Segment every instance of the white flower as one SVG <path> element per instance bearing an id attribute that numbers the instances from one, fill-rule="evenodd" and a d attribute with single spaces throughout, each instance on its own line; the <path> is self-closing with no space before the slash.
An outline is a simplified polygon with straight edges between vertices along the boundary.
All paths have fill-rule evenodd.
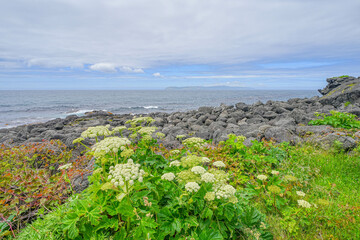
<path id="1" fill-rule="evenodd" d="M 223 198 L 227 199 L 231 197 L 236 193 L 236 189 L 233 186 L 229 185 L 223 185 L 219 187 L 216 191 L 216 196 L 218 199 Z"/>
<path id="2" fill-rule="evenodd" d="M 185 189 L 189 192 L 191 193 L 193 192 L 197 192 L 200 188 L 200 186 L 195 182 L 189 182 L 185 185 Z"/>
<path id="3" fill-rule="evenodd" d="M 211 183 L 215 182 L 216 179 L 215 178 L 214 174 L 209 173 L 205 173 L 201 175 L 201 181 L 208 183 Z"/>
<path id="4" fill-rule="evenodd" d="M 204 197 L 204 199 L 208 201 L 212 201 L 215 200 L 215 192 L 207 192 Z"/>
<path id="5" fill-rule="evenodd" d="M 177 139 L 181 139 L 186 137 L 186 135 L 177 135 L 176 137 Z"/>
<path id="6" fill-rule="evenodd" d="M 202 157 L 203 163 L 209 163 L 211 160 L 210 159 L 206 157 Z"/>
<path id="7" fill-rule="evenodd" d="M 95 156 L 100 157 L 105 155 L 108 153 L 112 153 L 110 152 L 116 153 L 126 145 L 130 144 L 132 142 L 126 138 L 113 137 L 109 137 L 95 144 L 92 148 L 92 149 L 94 152 Z"/>
<path id="8" fill-rule="evenodd" d="M 275 175 L 279 175 L 279 171 L 274 170 L 270 172 L 272 173 L 271 174 Z"/>
<path id="9" fill-rule="evenodd" d="M 262 181 L 265 181 L 268 177 L 265 175 L 258 175 L 257 178 Z"/>
<path id="10" fill-rule="evenodd" d="M 296 191 L 296 194 L 301 197 L 304 197 L 306 194 L 304 192 L 300 191 Z"/>
<path id="11" fill-rule="evenodd" d="M 310 208 L 311 206 L 312 205 L 308 202 L 304 200 L 299 200 L 297 201 L 299 206 L 306 208 Z"/>
<path id="12" fill-rule="evenodd" d="M 65 170 L 71 168 L 72 164 L 73 163 L 70 163 L 63 165 L 58 168 L 60 170 Z"/>
<path id="13" fill-rule="evenodd" d="M 117 126 L 119 127 L 115 127 L 112 131 L 112 134 L 117 133 L 122 133 L 122 130 L 123 132 L 126 128 L 127 130 L 126 126 Z"/>
<path id="14" fill-rule="evenodd" d="M 227 166 L 221 161 L 217 161 L 213 163 L 213 167 L 214 166 L 219 168 Z"/>
<path id="15" fill-rule="evenodd" d="M 202 174 L 206 172 L 206 171 L 203 167 L 199 166 L 196 166 L 192 168 L 191 171 L 196 174 Z"/>
<path id="16" fill-rule="evenodd" d="M 183 145 L 187 146 L 191 146 L 199 148 L 203 146 L 205 142 L 205 140 L 197 137 L 192 137 L 187 139 L 186 139 L 182 141 Z"/>
<path id="17" fill-rule="evenodd" d="M 170 152 L 171 155 L 176 155 L 181 153 L 180 150 L 176 149 L 171 151 Z"/>
<path id="18" fill-rule="evenodd" d="M 174 161 L 173 161 L 170 163 L 170 167 L 174 166 L 179 167 L 181 163 L 180 161 L 176 160 Z"/>
<path id="19" fill-rule="evenodd" d="M 166 173 L 162 175 L 161 179 L 171 181 L 175 179 L 175 174 L 171 172 L 170 173 Z"/>
<path id="20" fill-rule="evenodd" d="M 109 129 L 110 125 L 105 125 L 107 126 L 102 126 L 90 127 L 81 134 L 81 137 L 86 138 L 94 138 L 98 136 L 108 136 L 112 134 L 112 133 Z"/>
<path id="21" fill-rule="evenodd" d="M 126 164 L 117 164 L 114 168 L 110 168 L 109 175 L 109 179 L 111 179 L 111 182 L 116 186 L 124 186 L 127 181 L 129 185 L 130 186 L 134 185 L 136 180 L 137 180 L 142 183 L 143 179 L 143 175 L 146 173 L 141 169 L 139 164 L 134 164 L 133 160 L 131 159 L 130 158 Z M 124 191 L 128 191 L 128 189 L 124 189 Z"/>
<path id="22" fill-rule="evenodd" d="M 157 128 L 155 127 L 142 127 L 139 131 L 138 129 L 138 133 L 142 135 L 151 135 L 155 132 Z"/>

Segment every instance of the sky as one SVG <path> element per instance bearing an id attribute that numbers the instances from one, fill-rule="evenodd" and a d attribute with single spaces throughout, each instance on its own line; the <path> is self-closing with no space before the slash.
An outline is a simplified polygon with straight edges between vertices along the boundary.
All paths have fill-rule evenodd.
<path id="1" fill-rule="evenodd" d="M 326 86 L 326 78 L 343 75 L 360 76 L 360 0 L 174 0 L 10 0 L 0 0 L 0 90 L 102 89 L 161 89 L 171 86 L 222 86 L 249 87 L 255 89 L 298 89 L 315 90 Z"/>

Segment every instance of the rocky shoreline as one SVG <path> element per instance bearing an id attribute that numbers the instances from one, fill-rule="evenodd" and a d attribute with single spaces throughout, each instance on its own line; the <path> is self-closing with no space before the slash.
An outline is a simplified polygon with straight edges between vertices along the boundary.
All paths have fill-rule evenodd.
<path id="1" fill-rule="evenodd" d="M 228 134 L 232 133 L 247 137 L 247 145 L 251 140 L 272 139 L 278 142 L 284 142 L 297 143 L 303 140 L 305 135 L 311 137 L 306 139 L 314 139 L 321 144 L 326 143 L 330 144 L 335 140 L 342 142 L 344 150 L 354 148 L 360 136 L 359 131 L 352 136 L 345 133 L 340 133 L 328 126 L 308 126 L 309 121 L 316 118 L 313 113 L 328 113 L 332 110 L 351 113 L 360 116 L 360 77 L 338 77 L 327 79 L 328 85 L 323 89 L 318 91 L 325 96 L 301 99 L 296 98 L 285 101 L 269 101 L 265 103 L 259 102 L 250 105 L 240 102 L 233 106 L 221 105 L 217 107 L 201 107 L 197 110 L 184 112 L 164 113 L 158 112 L 141 115 L 155 118 L 154 126 L 158 127 L 158 131 L 163 132 L 166 136 L 163 142 L 169 147 L 176 147 L 181 143 L 176 139 L 176 135 L 188 135 L 200 137 L 206 139 L 212 139 L 216 143 L 226 139 Z M 128 114 L 118 115 L 107 112 L 98 111 L 88 113 L 83 117 L 72 115 L 64 119 L 56 119 L 43 123 L 27 125 L 6 129 L 0 129 L 0 144 L 15 145 L 46 140 L 59 139 L 69 147 L 74 147 L 72 141 L 79 137 L 81 133 L 89 127 L 108 124 L 113 127 L 123 125 L 135 116 Z M 125 136 L 130 133 L 125 131 Z"/>

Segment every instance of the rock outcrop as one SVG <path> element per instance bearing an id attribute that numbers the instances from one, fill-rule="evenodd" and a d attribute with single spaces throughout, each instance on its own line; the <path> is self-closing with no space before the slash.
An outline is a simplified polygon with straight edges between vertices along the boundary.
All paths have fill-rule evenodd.
<path id="1" fill-rule="evenodd" d="M 320 98 L 319 102 L 325 105 L 331 105 L 339 108 L 343 104 L 360 104 L 360 77 L 357 78 L 348 76 L 350 77 L 344 76 L 346 77 L 336 77 L 327 79 L 328 85 L 323 89 L 318 91 L 324 96 Z"/>

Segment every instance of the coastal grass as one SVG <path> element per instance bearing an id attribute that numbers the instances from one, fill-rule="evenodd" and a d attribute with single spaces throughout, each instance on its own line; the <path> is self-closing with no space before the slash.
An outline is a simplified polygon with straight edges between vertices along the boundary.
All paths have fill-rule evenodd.
<path id="1" fill-rule="evenodd" d="M 158 143 L 164 138 L 164 134 L 154 134 L 155 128 L 147 126 L 138 126 L 138 118 L 129 129 L 134 132 L 131 139 L 133 143 L 115 154 L 112 152 L 96 157 L 95 172 L 90 180 L 91 186 L 82 193 L 73 195 L 65 204 L 51 210 L 47 215 L 39 214 L 39 218 L 16 235 L 16 239 L 142 239 L 316 239 L 360 239 L 360 147 L 350 152 L 345 152 L 335 147 L 326 150 L 310 144 L 292 146 L 288 143 L 276 144 L 270 141 L 253 141 L 251 146 L 244 146 L 245 137 L 230 134 L 227 140 L 215 145 L 208 141 L 187 136 L 181 136 L 184 147 L 176 149 L 169 149 Z M 110 167 L 120 163 L 126 163 L 130 157 L 150 174 L 144 175 L 144 181 L 136 183 L 134 189 L 130 192 L 113 186 L 108 179 Z M 237 189 L 235 197 L 230 201 L 223 199 L 208 199 L 210 195 L 205 194 L 214 186 L 208 183 L 203 183 L 189 170 L 196 165 L 202 165 L 207 171 L 228 177 L 228 185 Z M 189 182 L 199 182 L 198 193 L 188 192 L 184 186 Z M 212 165 L 219 161 L 223 162 L 225 166 L 218 169 Z M 208 158 L 210 162 L 204 164 L 199 162 L 203 157 Z M 171 166 L 171 162 L 180 161 L 180 167 Z M 167 180 L 172 173 L 177 177 L 172 180 Z M 3 238 L 13 239 L 12 233 Z M 139 119 L 146 122 L 151 123 L 151 119 Z M 90 155 L 94 157 L 94 151 L 89 151 Z M 178 176 L 186 176 L 182 181 Z M 197 187 L 194 183 L 190 185 Z"/>
<path id="2" fill-rule="evenodd" d="M 267 214 L 267 219 L 269 224 L 276 239 L 360 239 L 360 230 L 359 226 L 360 222 L 360 155 L 358 149 L 350 153 L 336 151 L 336 149 L 326 150 L 320 149 L 308 144 L 289 148 L 289 157 L 281 165 L 279 169 L 297 176 L 301 181 L 308 199 L 317 205 L 316 210 L 305 216 L 293 215 L 287 220 L 287 212 L 283 215 L 275 214 Z M 266 209 L 263 205 L 262 209 L 266 211 Z"/>

